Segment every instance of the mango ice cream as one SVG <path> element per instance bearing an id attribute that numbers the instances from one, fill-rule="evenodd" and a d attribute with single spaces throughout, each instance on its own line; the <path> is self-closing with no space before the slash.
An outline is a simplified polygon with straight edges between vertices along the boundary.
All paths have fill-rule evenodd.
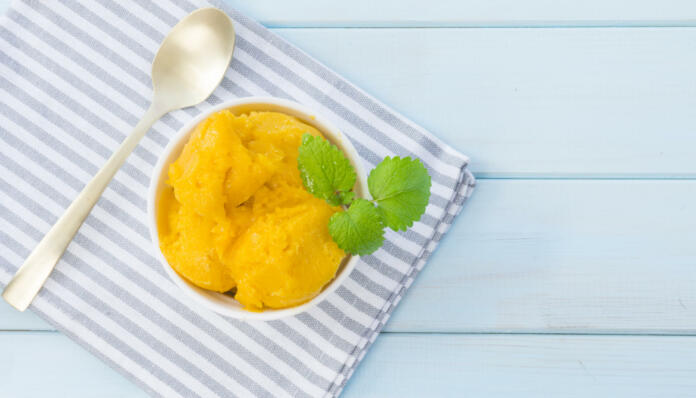
<path id="1" fill-rule="evenodd" d="M 334 276 L 345 254 L 334 242 L 328 232 L 328 218 L 341 209 L 313 196 L 304 189 L 297 166 L 298 149 L 303 133 L 322 136 L 318 130 L 289 115 L 272 112 L 254 112 L 237 116 L 224 110 L 210 116 L 196 127 L 178 159 L 170 165 L 168 172 L 168 186 L 158 201 L 158 229 L 161 249 L 168 262 L 177 273 L 199 287 L 219 292 L 236 291 L 235 298 L 249 310 L 259 311 L 265 308 L 282 308 L 298 305 L 315 297 Z"/>

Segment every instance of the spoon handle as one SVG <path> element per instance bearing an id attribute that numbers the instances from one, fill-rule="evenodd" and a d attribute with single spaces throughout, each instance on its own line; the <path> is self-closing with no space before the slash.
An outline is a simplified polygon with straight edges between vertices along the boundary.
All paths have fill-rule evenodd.
<path id="1" fill-rule="evenodd" d="M 98 172 L 86 185 L 63 214 L 43 238 L 18 270 L 3 292 L 2 297 L 11 305 L 20 311 L 24 311 L 30 304 L 43 285 L 63 253 L 113 177 L 142 138 L 154 123 L 165 113 L 152 104 L 140 121 Z"/>

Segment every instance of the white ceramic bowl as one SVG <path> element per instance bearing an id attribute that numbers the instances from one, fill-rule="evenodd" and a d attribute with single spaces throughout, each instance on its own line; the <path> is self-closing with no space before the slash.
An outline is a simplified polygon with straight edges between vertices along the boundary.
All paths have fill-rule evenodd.
<path id="1" fill-rule="evenodd" d="M 254 111 L 275 111 L 294 116 L 322 132 L 326 138 L 344 152 L 356 170 L 357 180 L 355 190 L 357 197 L 367 197 L 368 193 L 366 176 L 355 149 L 349 140 L 342 135 L 340 131 L 324 118 L 304 106 L 287 100 L 268 97 L 248 97 L 225 102 L 214 107 L 193 119 L 180 129 L 163 151 L 153 171 L 148 196 L 148 218 L 151 237 L 158 257 L 165 271 L 180 289 L 194 301 L 213 311 L 230 317 L 249 320 L 271 320 L 294 315 L 304 311 L 315 305 L 336 289 L 354 268 L 358 260 L 358 256 L 348 256 L 341 264 L 334 279 L 325 286 L 321 293 L 311 300 L 299 306 L 283 309 L 267 309 L 262 312 L 251 312 L 244 309 L 241 304 L 231 296 L 199 288 L 178 274 L 168 263 L 160 249 L 157 222 L 156 205 L 165 185 L 169 165 L 179 156 L 191 133 L 198 124 L 213 113 L 227 108 L 236 115 Z"/>

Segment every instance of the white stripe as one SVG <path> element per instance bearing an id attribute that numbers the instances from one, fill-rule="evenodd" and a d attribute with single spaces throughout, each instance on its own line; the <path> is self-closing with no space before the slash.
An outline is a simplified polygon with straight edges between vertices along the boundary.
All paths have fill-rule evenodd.
<path id="1" fill-rule="evenodd" d="M 300 335 L 306 338 L 318 347 L 326 357 L 331 358 L 339 363 L 343 363 L 347 354 L 337 348 L 326 340 L 315 330 L 308 327 L 296 317 L 290 317 L 282 320 L 289 328 L 295 330 Z"/>
<path id="2" fill-rule="evenodd" d="M 364 328 L 368 328 L 372 322 L 372 318 L 360 311 L 353 305 L 346 305 L 346 301 L 336 293 L 334 293 L 329 295 L 326 299 L 331 304 L 342 312 L 345 316 L 349 318 Z"/>
<path id="3" fill-rule="evenodd" d="M 384 288 L 388 291 L 392 291 L 397 285 L 397 282 L 392 279 L 387 277 L 375 269 L 365 263 L 359 270 L 363 275 L 376 284 Z"/>
<path id="4" fill-rule="evenodd" d="M 359 340 L 359 336 L 358 336 L 344 327 L 339 325 L 337 321 L 332 318 L 321 308 L 316 307 L 309 310 L 308 313 L 319 322 L 326 326 L 332 333 L 351 344 L 351 345 L 355 345 Z"/>
<path id="5" fill-rule="evenodd" d="M 386 302 L 385 300 L 371 292 L 361 285 L 360 285 L 351 278 L 346 278 L 342 286 L 343 286 L 356 296 L 366 302 L 370 304 L 378 310 L 382 308 Z"/>

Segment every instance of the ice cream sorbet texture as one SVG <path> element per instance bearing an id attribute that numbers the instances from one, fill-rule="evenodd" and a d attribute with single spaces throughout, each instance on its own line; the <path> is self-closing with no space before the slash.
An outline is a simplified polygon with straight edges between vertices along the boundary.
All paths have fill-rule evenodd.
<path id="1" fill-rule="evenodd" d="M 340 210 L 313 196 L 304 189 L 297 166 L 298 149 L 303 133 L 321 136 L 318 130 L 289 115 L 273 112 L 255 112 L 239 115 L 224 110 L 210 116 L 196 127 L 179 157 L 169 166 L 167 187 L 158 200 L 157 212 L 160 246 L 168 262 L 176 272 L 199 287 L 219 292 L 236 292 L 235 297 L 245 308 L 254 311 L 295 306 L 314 298 L 334 276 L 345 254 L 334 242 L 328 232 L 328 221 L 332 214 Z"/>

